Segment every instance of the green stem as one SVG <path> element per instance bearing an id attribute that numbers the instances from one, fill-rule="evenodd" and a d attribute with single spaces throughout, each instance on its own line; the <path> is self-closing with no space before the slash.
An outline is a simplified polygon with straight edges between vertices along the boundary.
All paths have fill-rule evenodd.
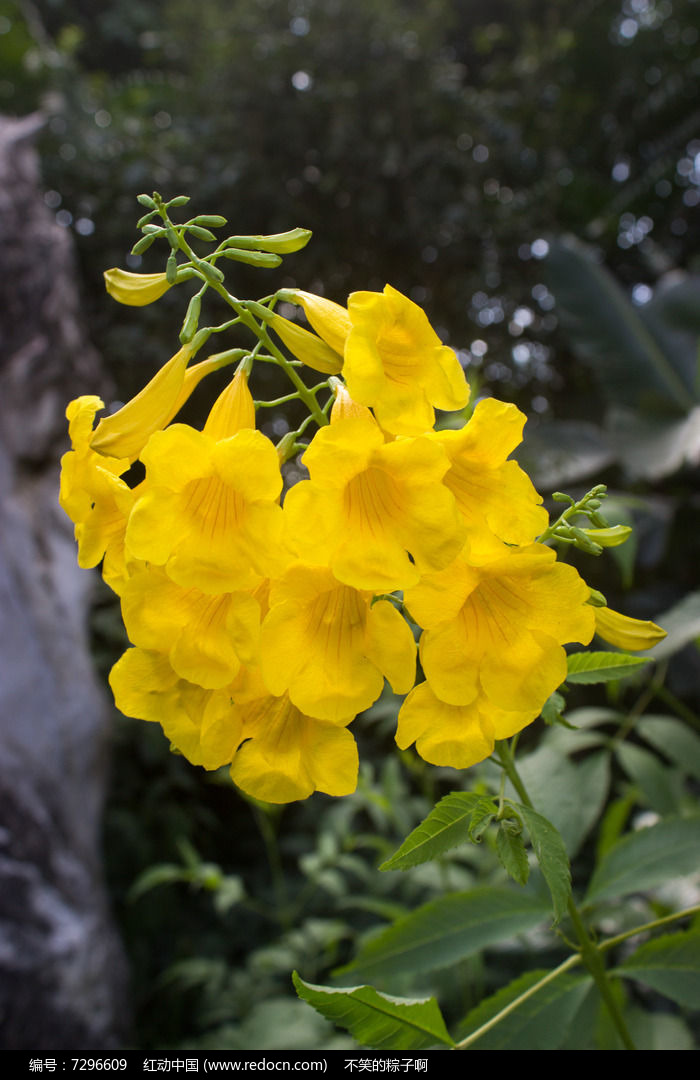
<path id="1" fill-rule="evenodd" d="M 607 950 L 617 945 L 631 937 L 653 930 L 678 920 L 700 914 L 700 904 L 695 906 L 673 913 L 619 934 L 604 941 L 598 945 L 598 950 L 602 952 Z"/>
<path id="2" fill-rule="evenodd" d="M 455 1045 L 452 1049 L 459 1050 L 465 1049 L 473 1043 L 546 985 L 568 970 L 580 963 L 582 958 L 580 954 L 576 954 L 569 957 L 556 968 L 543 977 L 506 1006 L 498 1013 L 475 1031 Z"/>
<path id="3" fill-rule="evenodd" d="M 654 696 L 658 698 L 695 728 L 700 730 L 700 717 L 691 709 L 681 701 L 665 686 L 652 686 Z"/>
<path id="4" fill-rule="evenodd" d="M 453 1049 L 465 1049 L 473 1043 L 546 985 L 552 982 L 560 975 L 583 962 L 583 954 L 578 952 L 568 958 L 511 1002 L 487 1022 L 453 1047 Z M 700 913 L 700 904 L 631 929 L 601 942 L 597 947 L 598 952 L 607 951 L 627 939 L 679 920 Z"/>
<path id="5" fill-rule="evenodd" d="M 632 1050 L 636 1049 L 629 1033 L 606 972 L 604 961 L 599 948 L 587 929 L 571 895 L 567 904 L 568 911 L 578 939 L 581 958 L 591 975 L 608 1010 L 613 1023 L 621 1039 L 625 1049 Z M 532 802 L 517 770 L 511 748 L 505 740 L 499 743 L 500 762 L 523 803 L 534 809 Z"/>

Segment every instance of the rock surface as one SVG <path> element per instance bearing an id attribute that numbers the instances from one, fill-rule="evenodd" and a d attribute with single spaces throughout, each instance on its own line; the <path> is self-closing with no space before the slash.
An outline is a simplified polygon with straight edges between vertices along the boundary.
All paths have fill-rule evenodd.
<path id="1" fill-rule="evenodd" d="M 0 120 L 0 450 L 0 862 L 0 1044 L 5 1049 L 34 1053 L 102 1052 L 119 1047 L 127 1029 L 125 965 L 120 943 L 110 920 L 102 879 L 99 846 L 100 817 L 106 781 L 106 736 L 111 710 L 93 672 L 87 637 L 87 617 L 93 576 L 77 568 L 71 525 L 57 504 L 59 457 L 68 448 L 64 411 L 69 398 L 84 392 L 109 393 L 110 388 L 81 323 L 70 233 L 56 225 L 42 198 L 32 140 L 42 123 L 38 116 Z"/>

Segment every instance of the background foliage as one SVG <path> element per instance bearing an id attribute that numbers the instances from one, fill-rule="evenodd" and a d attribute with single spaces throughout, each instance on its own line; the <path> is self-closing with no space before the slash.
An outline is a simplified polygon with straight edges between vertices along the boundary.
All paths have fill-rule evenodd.
<path id="1" fill-rule="evenodd" d="M 111 265 L 159 271 L 161 265 L 129 256 L 139 191 L 192 192 L 197 211 L 223 213 L 240 233 L 274 232 L 302 224 L 316 233 L 308 250 L 285 261 L 285 273 L 240 270 L 242 296 L 293 284 L 343 301 L 350 290 L 392 284 L 424 306 L 442 336 L 459 351 L 477 388 L 518 403 L 530 416 L 526 463 L 545 488 L 602 480 L 611 486 L 613 520 L 636 524 L 637 540 L 584 571 L 590 582 L 631 615 L 653 618 L 681 601 L 696 583 L 698 400 L 698 204 L 700 200 L 700 4 L 692 0 L 544 0 L 446 2 L 442 0 L 211 0 L 196 6 L 177 0 L 38 0 L 0 2 L 0 106 L 9 113 L 41 109 L 48 117 L 41 144 L 46 200 L 59 224 L 74 231 L 91 331 L 126 398 L 171 353 L 180 314 L 171 295 L 132 318 L 102 292 L 102 270 Z M 400 874 L 375 872 L 442 793 L 489 784 L 489 773 L 465 776 L 425 766 L 412 754 L 396 756 L 392 738 L 393 702 L 388 697 L 366 715 L 360 734 L 368 767 L 356 796 L 336 804 L 321 796 L 281 811 L 245 803 L 217 776 L 205 777 L 169 753 L 159 732 L 120 719 L 116 724 L 114 786 L 106 827 L 106 853 L 114 900 L 132 956 L 137 1045 L 330 1046 L 345 1038 L 293 996 L 288 973 L 296 966 L 306 982 L 327 982 L 329 969 L 349 961 L 371 929 L 447 892 L 502 885 L 503 872 L 493 844 L 485 842 Z M 586 736 L 550 729 L 540 744 L 531 728 L 525 740 L 533 773 L 553 764 L 581 796 L 565 821 L 543 805 L 565 836 L 579 886 L 618 836 L 643 813 L 683 818 L 697 794 L 698 773 L 688 757 L 634 722 L 649 708 L 669 707 L 692 726 L 697 680 L 698 601 L 693 593 L 677 615 L 675 643 L 641 681 L 569 692 L 570 705 L 594 704 L 597 714 L 579 716 Z M 551 946 L 527 935 L 418 981 L 445 1001 L 452 1031 L 499 985 L 555 958 Z M 615 1043 L 573 974 L 558 1008 L 599 1046 Z M 107 667 L 123 647 L 116 614 L 107 596 L 95 609 L 97 659 Z M 690 1033 L 679 1003 L 661 1008 L 658 1039 L 685 1049 Z M 659 1008 L 652 984 L 633 993 L 629 1009 Z M 675 902 L 656 890 L 642 901 L 657 915 Z M 609 933 L 628 924 L 633 910 L 621 904 Z M 632 433 L 641 431 L 640 453 L 628 453 Z"/>

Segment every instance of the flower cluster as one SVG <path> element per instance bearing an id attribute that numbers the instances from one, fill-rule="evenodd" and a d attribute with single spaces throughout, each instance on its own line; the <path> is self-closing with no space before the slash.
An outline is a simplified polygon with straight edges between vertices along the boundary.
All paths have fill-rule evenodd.
<path id="1" fill-rule="evenodd" d="M 383 292 L 354 292 L 345 307 L 304 292 L 283 295 L 303 307 L 312 331 L 274 313 L 274 304 L 251 306 L 260 323 L 245 316 L 273 357 L 281 355 L 269 332 L 273 331 L 299 360 L 329 376 L 331 412 L 316 409 L 318 429 L 300 458 L 308 473 L 284 497 L 281 467 L 290 445 L 277 447 L 256 428 L 255 405 L 248 386 L 256 351 L 236 350 L 191 363 L 210 332 L 195 333 L 134 400 L 93 427 L 100 399 L 81 397 L 67 408 L 72 448 L 62 459 L 61 504 L 74 522 L 81 566 L 103 565 L 104 579 L 118 595 L 131 646 L 113 668 L 110 679 L 117 706 L 127 715 L 159 723 L 175 748 L 207 770 L 229 765 L 236 785 L 254 797 L 277 803 L 304 798 L 316 790 L 339 796 L 354 791 L 359 759 L 349 724 L 380 697 L 386 679 L 396 694 L 407 695 L 399 714 L 396 741 L 434 764 L 465 768 L 490 755 L 495 740 L 509 737 L 534 720 L 566 674 L 565 642 L 589 643 L 597 625 L 588 587 L 573 567 L 557 561 L 554 549 L 536 541 L 548 528 L 548 516 L 531 481 L 510 455 L 520 441 L 525 417 L 512 405 L 482 399 L 461 428 L 435 430 L 435 411 L 466 411 L 470 390 L 455 353 L 441 343 L 421 308 L 388 285 Z M 237 372 L 213 405 L 202 431 L 173 420 L 198 382 L 212 371 L 239 358 Z M 111 271 L 107 287 L 119 301 L 136 306 L 156 299 L 170 286 L 164 275 L 137 276 Z M 128 483 L 128 470 L 139 459 L 146 475 L 135 487 Z M 425 678 L 415 685 L 418 653 Z"/>

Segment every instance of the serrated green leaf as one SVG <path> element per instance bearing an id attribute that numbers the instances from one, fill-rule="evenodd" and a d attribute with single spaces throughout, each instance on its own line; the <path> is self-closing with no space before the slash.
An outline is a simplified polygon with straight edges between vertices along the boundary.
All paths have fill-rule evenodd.
<path id="1" fill-rule="evenodd" d="M 453 848 L 469 840 L 469 828 L 472 812 L 480 800 L 480 796 L 471 793 L 455 792 L 444 797 L 417 828 L 413 830 L 395 853 L 378 868 L 382 870 L 407 869 L 438 857 Z"/>
<path id="2" fill-rule="evenodd" d="M 617 747 L 616 754 L 618 762 L 651 808 L 664 817 L 679 813 L 682 796 L 682 784 L 679 774 L 664 764 L 656 755 L 641 747 L 625 742 Z"/>
<path id="3" fill-rule="evenodd" d="M 637 733 L 674 763 L 686 774 L 700 780 L 700 737 L 681 721 L 672 717 L 646 715 L 637 722 L 636 729 Z"/>
<path id="4" fill-rule="evenodd" d="M 647 657 L 641 657 L 619 652 L 578 652 L 567 657 L 567 666 L 568 670 L 566 682 L 572 684 L 584 684 L 603 683 L 626 677 L 635 673 L 636 669 L 650 661 Z"/>
<path id="5" fill-rule="evenodd" d="M 698 840 L 700 817 L 694 816 L 689 818 L 670 820 L 645 828 L 624 837 L 603 857 L 591 880 L 586 902 L 612 899 L 632 892 L 646 890 L 673 878 L 696 872 L 700 867 L 700 854 Z"/>
<path id="6" fill-rule="evenodd" d="M 571 891 L 571 876 L 568 855 L 562 838 L 557 830 L 548 820 L 528 806 L 517 805 L 529 834 L 537 860 L 551 894 L 555 918 L 557 923 L 566 910 Z"/>
<path id="7" fill-rule="evenodd" d="M 292 978 L 298 995 L 326 1018 L 348 1030 L 361 1045 L 376 1049 L 416 1051 L 440 1044 L 450 1046 L 455 1045 L 447 1030 L 436 999 L 405 999 L 382 994 L 370 986 L 332 988 L 307 983 L 294 972 Z"/>
<path id="8" fill-rule="evenodd" d="M 689 930 L 665 935 L 643 944 L 616 969 L 613 973 L 636 979 L 681 1005 L 690 1008 L 700 1008 L 700 930 Z"/>
<path id="9" fill-rule="evenodd" d="M 557 723 L 561 723 L 568 726 L 568 721 L 565 720 L 562 714 L 566 703 L 565 698 L 559 692 L 555 691 L 550 696 L 542 707 L 541 714 L 542 718 L 546 724 L 551 725 Z"/>
<path id="10" fill-rule="evenodd" d="M 540 898 L 505 889 L 482 887 L 462 893 L 453 894 L 423 905 L 365 944 L 354 961 L 333 974 L 337 976 L 348 974 L 373 981 L 395 975 L 428 971 L 448 966 L 497 942 L 508 939 L 537 925 L 549 915 L 549 908 Z"/>
<path id="11" fill-rule="evenodd" d="M 582 815 L 582 809 L 586 804 L 588 793 L 582 785 L 580 767 L 571 762 L 564 753 L 545 746 L 519 760 L 518 766 L 521 777 L 534 805 L 538 807 L 538 812 L 554 825 L 562 835 L 567 850 L 571 855 L 576 851 L 581 842 L 585 825 Z M 515 804 L 518 800 L 517 793 L 511 787 L 509 796 Z M 578 733 L 571 733 L 574 740 Z"/>
<path id="12" fill-rule="evenodd" d="M 497 813 L 497 809 L 492 799 L 484 797 L 482 797 L 474 808 L 469 828 L 469 839 L 475 843 L 479 843 L 484 833 Z"/>
<path id="13" fill-rule="evenodd" d="M 522 834 L 513 832 L 506 823 L 501 822 L 496 838 L 496 850 L 499 858 L 507 873 L 520 885 L 526 885 L 529 875 L 529 865 Z"/>
<path id="14" fill-rule="evenodd" d="M 593 985 L 589 975 L 565 972 L 557 978 L 546 984 L 494 1027 L 482 1035 L 472 1046 L 477 1050 L 558 1050 L 566 1038 L 577 1014 Z M 545 969 L 526 973 L 482 1002 L 471 1011 L 460 1026 L 457 1037 L 461 1041 L 491 1019 L 548 974 Z"/>

